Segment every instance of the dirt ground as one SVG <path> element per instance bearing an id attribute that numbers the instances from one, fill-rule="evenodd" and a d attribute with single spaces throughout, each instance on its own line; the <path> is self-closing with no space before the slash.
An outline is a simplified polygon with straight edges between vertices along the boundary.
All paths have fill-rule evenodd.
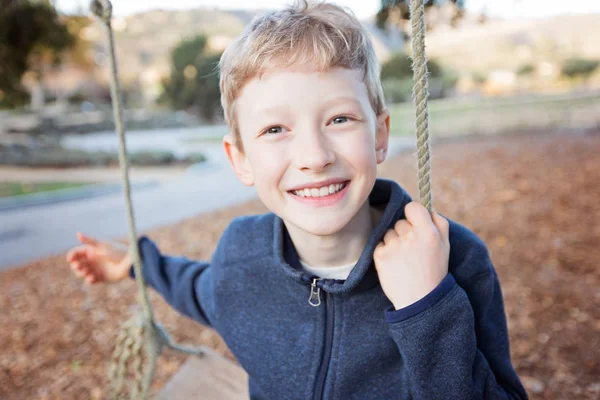
<path id="1" fill-rule="evenodd" d="M 436 144 L 433 148 L 433 180 L 434 202 L 437 211 L 475 231 L 487 244 L 501 280 L 509 326 L 513 363 L 533 399 L 600 399 L 600 151 L 600 132 L 584 135 L 524 135 L 468 139 Z M 0 274 L 0 399 L 99 399 L 105 396 L 108 362 L 119 325 L 128 318 L 133 309 L 135 288 L 132 280 L 109 286 L 84 286 L 72 276 L 61 254 Z M 235 216 L 266 211 L 258 201 L 190 219 L 178 224 L 147 232 L 165 252 L 205 259 L 209 257 L 228 221 Z M 230 357 L 226 347 L 213 332 L 176 315 L 153 293 L 156 314 L 178 341 L 207 345 Z M 382 167 L 381 176 L 398 180 L 412 195 L 416 194 L 414 155 L 406 152 Z M 153 389 L 160 388 L 186 359 L 181 355 L 166 351 L 160 358 Z"/>

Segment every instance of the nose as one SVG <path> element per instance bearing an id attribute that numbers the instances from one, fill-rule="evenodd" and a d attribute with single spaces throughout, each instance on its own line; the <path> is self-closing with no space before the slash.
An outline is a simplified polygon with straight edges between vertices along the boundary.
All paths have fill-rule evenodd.
<path id="1" fill-rule="evenodd" d="M 324 170 L 335 162 L 335 153 L 328 139 L 321 130 L 315 127 L 315 128 L 298 131 L 294 139 L 294 144 L 291 149 L 293 153 L 292 157 L 297 168 L 302 170 L 319 172 Z"/>

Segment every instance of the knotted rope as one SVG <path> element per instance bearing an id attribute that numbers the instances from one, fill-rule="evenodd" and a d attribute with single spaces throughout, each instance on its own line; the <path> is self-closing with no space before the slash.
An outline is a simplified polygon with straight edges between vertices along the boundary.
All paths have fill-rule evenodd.
<path id="1" fill-rule="evenodd" d="M 431 212 L 432 210 L 432 198 L 430 182 L 430 152 L 428 122 L 428 107 L 427 100 L 429 95 L 428 88 L 428 79 L 427 60 L 425 46 L 425 10 L 423 0 L 411 0 L 410 5 L 412 32 L 412 56 L 414 80 L 413 96 L 415 104 L 416 112 L 417 149 L 418 163 L 418 178 L 419 202 Z"/>
<path id="2" fill-rule="evenodd" d="M 137 316 L 131 319 L 124 324 L 117 338 L 115 349 L 111 359 L 110 377 L 111 381 L 110 396 L 115 399 L 123 397 L 124 386 L 128 362 L 131 358 L 131 366 L 134 376 L 133 385 L 130 395 L 131 399 L 147 399 L 158 357 L 162 352 L 165 346 L 184 353 L 200 356 L 204 354 L 201 349 L 190 348 L 174 343 L 164 328 L 156 323 L 143 276 L 141 257 L 138 248 L 134 214 L 132 204 L 125 136 L 122 112 L 122 99 L 118 73 L 114 40 L 114 35 L 111 24 L 112 12 L 112 3 L 108 0 L 93 0 L 90 6 L 91 11 L 102 23 L 106 32 L 110 63 L 110 83 L 113 113 L 115 125 L 119 140 L 119 161 L 121 176 L 121 181 L 124 188 L 130 247 L 129 253 L 133 258 L 133 263 L 138 289 L 138 301 L 142 307 L 142 313 L 141 318 Z M 145 372 L 142 371 L 143 357 L 141 353 L 142 346 L 145 348 L 148 365 Z"/>

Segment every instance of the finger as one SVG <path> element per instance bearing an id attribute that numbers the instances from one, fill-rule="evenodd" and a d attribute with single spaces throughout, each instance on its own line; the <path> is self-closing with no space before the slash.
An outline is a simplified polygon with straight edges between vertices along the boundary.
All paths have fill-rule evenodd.
<path id="1" fill-rule="evenodd" d="M 82 262 L 75 262 L 71 264 L 71 268 L 76 277 L 80 278 L 85 276 L 88 272 L 88 267 Z"/>
<path id="2" fill-rule="evenodd" d="M 67 262 L 72 262 L 77 260 L 82 257 L 81 256 L 85 254 L 85 246 L 78 246 L 71 249 L 67 252 L 66 257 Z"/>
<path id="3" fill-rule="evenodd" d="M 83 269 L 83 262 L 79 261 L 75 261 L 70 264 L 73 270 L 75 270 L 79 271 Z"/>
<path id="4" fill-rule="evenodd" d="M 91 246 L 97 246 L 99 243 L 99 241 L 91 237 L 87 236 L 80 232 L 77 232 L 77 237 L 80 242 Z"/>
<path id="5" fill-rule="evenodd" d="M 98 249 L 95 247 L 87 246 L 85 250 L 84 255 L 86 259 L 91 260 L 98 256 Z"/>
<path id="6" fill-rule="evenodd" d="M 87 280 L 90 284 L 93 284 L 102 281 L 102 274 L 101 274 L 97 272 L 92 274 L 91 275 Z"/>
<path id="7" fill-rule="evenodd" d="M 406 220 L 402 219 L 397 221 L 394 227 L 394 229 L 398 235 L 399 237 L 403 237 L 407 235 L 410 231 L 412 229 L 412 225 Z"/>
<path id="8" fill-rule="evenodd" d="M 432 215 L 432 219 L 440 234 L 446 244 L 449 244 L 449 221 L 445 218 L 433 211 Z"/>
<path id="9" fill-rule="evenodd" d="M 388 244 L 395 239 L 399 238 L 397 232 L 393 229 L 389 229 L 384 236 L 383 240 L 384 244 Z"/>
<path id="10" fill-rule="evenodd" d="M 416 229 L 430 229 L 435 228 L 430 212 L 426 208 L 420 204 L 416 202 L 411 202 L 406 205 L 405 210 L 405 216 L 407 221 L 411 223 Z"/>

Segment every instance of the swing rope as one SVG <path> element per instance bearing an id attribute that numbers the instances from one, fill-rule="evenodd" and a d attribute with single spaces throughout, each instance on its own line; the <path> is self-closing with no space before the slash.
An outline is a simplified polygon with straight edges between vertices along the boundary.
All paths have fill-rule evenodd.
<path id="1" fill-rule="evenodd" d="M 130 395 L 131 399 L 147 399 L 158 358 L 165 346 L 187 354 L 202 356 L 204 352 L 200 349 L 186 347 L 173 342 L 166 330 L 155 321 L 153 310 L 150 302 L 143 275 L 141 258 L 137 244 L 137 237 L 128 172 L 129 168 L 128 164 L 123 120 L 121 91 L 119 82 L 114 41 L 114 35 L 111 24 L 112 12 L 112 5 L 109 0 L 93 0 L 90 6 L 92 12 L 102 23 L 105 28 L 110 60 L 110 83 L 113 113 L 116 129 L 119 139 L 119 160 L 121 179 L 125 194 L 126 210 L 128 222 L 129 240 L 130 248 L 129 253 L 133 258 L 133 264 L 138 290 L 138 301 L 142 308 L 142 316 L 136 316 L 124 323 L 117 337 L 115 349 L 111 358 L 110 377 L 111 385 L 109 391 L 111 397 L 116 399 L 122 398 L 127 370 L 128 361 L 132 358 L 131 367 L 134 377 L 134 383 Z M 148 362 L 147 371 L 142 371 L 143 357 L 141 350 L 144 345 Z"/>
<path id="2" fill-rule="evenodd" d="M 411 0 L 410 5 L 410 11 L 412 30 L 412 53 L 414 81 L 413 95 L 416 111 L 416 119 L 418 170 L 418 178 L 419 200 L 421 204 L 431 212 L 432 210 L 432 198 L 430 182 L 430 151 L 428 121 L 429 117 L 427 100 L 429 95 L 428 82 L 427 60 L 425 46 L 425 9 L 423 0 Z"/>
<path id="3" fill-rule="evenodd" d="M 143 312 L 124 323 L 117 337 L 115 349 L 111 358 L 109 397 L 116 399 L 123 398 L 128 362 L 134 376 L 133 385 L 130 392 L 130 399 L 147 399 L 158 357 L 166 347 L 188 354 L 203 356 L 202 349 L 183 346 L 173 342 L 166 330 L 156 322 L 143 276 L 141 258 L 137 244 L 137 236 L 131 194 L 122 108 L 122 98 L 119 80 L 113 30 L 111 25 L 112 7 L 110 0 L 92 0 L 90 7 L 92 13 L 101 21 L 106 33 L 110 63 L 110 86 L 114 121 L 119 140 L 119 160 L 121 179 L 125 194 L 130 249 L 138 290 L 138 300 Z M 417 149 L 418 157 L 418 183 L 420 203 L 430 211 L 432 210 L 432 200 L 430 184 L 430 157 L 427 102 L 428 92 L 427 67 L 425 49 L 425 13 L 423 0 L 410 0 L 412 30 L 412 52 L 414 79 L 413 96 L 416 108 Z M 142 347 L 144 346 L 148 365 L 144 372 Z"/>

